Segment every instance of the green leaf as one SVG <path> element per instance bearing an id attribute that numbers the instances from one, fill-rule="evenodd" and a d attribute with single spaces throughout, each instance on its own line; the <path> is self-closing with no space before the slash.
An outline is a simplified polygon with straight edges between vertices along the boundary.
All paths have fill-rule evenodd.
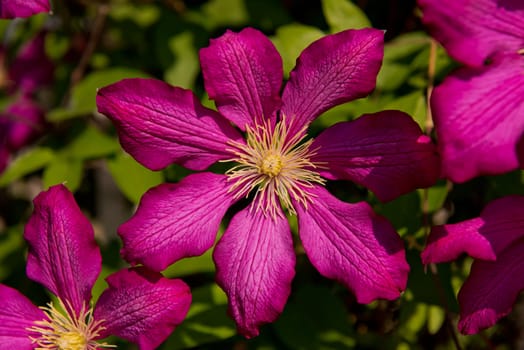
<path id="1" fill-rule="evenodd" d="M 324 36 L 323 32 L 317 28 L 299 24 L 290 24 L 278 28 L 273 41 L 283 59 L 284 71 L 287 77 L 291 70 L 295 65 L 296 60 L 301 52 L 310 44 L 314 41 Z"/>
<path id="2" fill-rule="evenodd" d="M 195 80 L 200 70 L 199 59 L 194 46 L 194 37 L 191 31 L 187 31 L 173 37 L 169 40 L 168 45 L 175 58 L 174 63 L 165 71 L 164 78 L 169 84 L 186 88 L 192 88 Z"/>
<path id="3" fill-rule="evenodd" d="M 322 4 L 323 12 L 330 29 L 333 33 L 342 31 L 346 29 L 358 29 L 367 27 L 371 27 L 371 23 L 363 11 L 356 5 L 350 1 L 346 0 L 322 0 Z"/>
<path id="4" fill-rule="evenodd" d="M 443 206 L 444 202 L 447 197 L 448 193 L 448 189 L 445 181 L 441 180 L 435 185 L 427 189 L 427 211 L 430 213 L 434 212 L 438 210 Z M 418 191 L 421 199 L 425 190 L 420 188 Z"/>
<path id="5" fill-rule="evenodd" d="M 116 157 L 107 161 L 109 170 L 119 188 L 128 199 L 134 203 L 138 203 L 143 193 L 150 188 L 164 182 L 163 174 L 160 172 L 154 172 L 144 167 L 135 161 L 132 157 L 125 153 L 119 153 Z"/>
<path id="6" fill-rule="evenodd" d="M 48 148 L 41 147 L 31 149 L 24 153 L 14 160 L 0 177 L 0 186 L 5 186 L 13 181 L 40 169 L 47 165 L 55 156 L 54 152 Z"/>
<path id="7" fill-rule="evenodd" d="M 403 111 L 413 117 L 414 120 L 418 123 L 422 130 L 425 130 L 426 126 L 426 112 L 427 108 L 425 95 L 423 90 L 417 90 L 413 92 L 403 96 L 397 98 L 393 100 L 389 103 L 384 106 L 384 109 L 390 109 Z"/>
<path id="8" fill-rule="evenodd" d="M 70 103 L 68 108 L 58 108 L 51 111 L 47 114 L 47 119 L 52 122 L 56 122 L 90 114 L 96 111 L 96 98 L 97 90 L 101 88 L 126 78 L 134 78 L 138 77 L 143 78 L 149 77 L 144 73 L 136 70 L 124 68 L 113 68 L 109 69 L 96 71 L 88 75 L 73 88 L 71 95 Z"/>
<path id="9" fill-rule="evenodd" d="M 215 266 L 212 257 L 212 250 L 209 250 L 203 254 L 199 256 L 187 258 L 177 261 L 177 263 L 170 266 L 164 272 L 165 277 L 181 277 L 198 273 L 211 273 L 215 271 Z"/>
<path id="10" fill-rule="evenodd" d="M 200 12 L 193 11 L 186 14 L 188 19 L 201 25 L 209 31 L 212 31 L 217 28 L 226 26 L 227 27 L 243 26 L 249 23 L 249 15 L 244 0 L 210 0 L 203 5 Z"/>
<path id="11" fill-rule="evenodd" d="M 385 44 L 384 53 L 384 60 L 393 61 L 398 61 L 409 57 L 415 55 L 424 49 L 428 49 L 431 41 L 431 38 L 426 34 L 422 32 L 411 32 L 409 33 L 403 34 L 397 37 L 391 41 Z"/>
<path id="12" fill-rule="evenodd" d="M 377 77 L 377 84 L 376 82 L 377 89 L 381 90 L 392 91 L 397 89 L 405 83 L 408 79 L 410 77 L 411 71 L 410 67 L 403 64 L 395 63 L 387 61 L 385 60 Z"/>
<path id="13" fill-rule="evenodd" d="M 117 140 L 100 132 L 96 127 L 89 126 L 68 145 L 64 152 L 69 157 L 77 159 L 83 159 L 100 158 L 117 152 L 120 148 Z"/>
<path id="14" fill-rule="evenodd" d="M 168 339 L 163 348 L 170 349 L 182 349 L 195 347 L 203 344 L 215 342 L 229 338 L 236 334 L 236 328 L 234 323 L 227 315 L 227 298 L 221 289 L 215 284 L 211 284 L 203 287 L 197 288 L 192 291 L 193 301 L 187 316 L 184 321 Z"/>
<path id="15" fill-rule="evenodd" d="M 348 321 L 343 302 L 334 295 L 325 287 L 307 285 L 301 287 L 292 297 L 287 304 L 285 310 L 274 325 L 277 334 L 287 346 L 293 349 L 302 349 L 306 350 L 313 349 L 319 350 L 328 349 L 345 349 L 352 348 L 355 344 L 354 334 L 352 327 Z"/>
<path id="16" fill-rule="evenodd" d="M 51 162 L 44 171 L 43 178 L 44 187 L 47 188 L 54 185 L 63 183 L 70 191 L 74 192 L 80 185 L 83 173 L 83 162 L 78 159 L 73 159 L 61 156 L 56 156 Z"/>
<path id="17" fill-rule="evenodd" d="M 111 7 L 110 16 L 117 20 L 121 21 L 126 20 L 130 20 L 142 27 L 146 27 L 151 25 L 155 23 L 158 19 L 160 15 L 160 10 L 158 6 L 151 5 L 147 4 L 135 4 L 120 4 Z"/>
<path id="18" fill-rule="evenodd" d="M 431 334 L 436 334 L 441 328 L 445 320 L 445 311 L 439 306 L 434 305 L 430 305 L 427 310 L 428 314 L 427 316 L 428 324 L 427 322 L 428 332 Z"/>

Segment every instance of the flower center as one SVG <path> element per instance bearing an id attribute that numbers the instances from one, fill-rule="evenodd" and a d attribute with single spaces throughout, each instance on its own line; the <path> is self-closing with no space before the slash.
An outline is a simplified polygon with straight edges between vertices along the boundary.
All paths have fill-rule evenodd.
<path id="1" fill-rule="evenodd" d="M 281 172 L 283 165 L 281 156 L 277 154 L 274 154 L 270 153 L 263 158 L 260 165 L 260 172 L 263 174 L 267 175 L 272 178 L 276 176 Z"/>
<path id="2" fill-rule="evenodd" d="M 228 180 L 233 182 L 229 192 L 235 192 L 236 199 L 247 195 L 256 187 L 255 198 L 257 202 L 256 209 L 274 218 L 281 213 L 278 206 L 281 205 L 292 214 L 297 214 L 292 202 L 299 202 L 307 208 L 312 196 L 307 190 L 317 184 L 324 185 L 325 181 L 316 170 L 323 165 L 311 161 L 316 152 L 310 149 L 312 139 L 302 143 L 305 136 L 303 130 L 293 134 L 289 132 L 285 117 L 274 126 L 268 121 L 261 125 L 246 128 L 246 144 L 233 141 L 229 143 L 233 148 L 228 150 L 237 156 L 224 162 L 234 161 L 238 164 L 227 171 Z"/>
<path id="3" fill-rule="evenodd" d="M 37 345 L 36 350 L 94 350 L 102 348 L 114 348 L 116 346 L 105 343 L 99 343 L 94 340 L 100 336 L 100 332 L 106 328 L 101 325 L 103 320 L 94 321 L 92 314 L 93 309 L 83 306 L 78 315 L 73 310 L 69 303 L 65 306 L 59 298 L 60 310 L 51 303 L 41 309 L 45 312 L 47 319 L 34 322 L 34 326 L 27 329 L 39 335 L 30 337 L 32 343 Z"/>

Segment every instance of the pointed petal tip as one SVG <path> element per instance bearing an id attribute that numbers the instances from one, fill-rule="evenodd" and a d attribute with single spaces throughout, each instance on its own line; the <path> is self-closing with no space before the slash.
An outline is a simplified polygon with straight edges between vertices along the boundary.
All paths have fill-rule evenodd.
<path id="1" fill-rule="evenodd" d="M 393 227 L 385 218 L 373 212 L 369 204 L 362 202 L 353 204 L 343 202 L 329 194 L 324 188 L 318 187 L 313 191 L 317 197 L 315 201 L 309 205 L 307 210 L 298 205 L 299 233 L 307 255 L 312 263 L 323 276 L 337 280 L 353 292 L 359 303 L 368 303 L 378 299 L 385 299 L 392 300 L 398 298 L 406 288 L 408 275 L 410 267 L 406 260 L 403 243 Z"/>
<path id="2" fill-rule="evenodd" d="M 215 248 L 213 256 L 217 268 L 216 277 L 217 282 L 229 297 L 228 314 L 235 320 L 238 332 L 247 338 L 252 338 L 257 336 L 262 325 L 275 321 L 283 310 L 291 291 L 291 283 L 295 274 L 295 256 L 291 234 L 288 222 L 284 215 L 272 218 L 256 212 L 254 208 L 257 205 L 252 203 L 250 208 L 246 208 L 235 215 L 226 231 Z"/>

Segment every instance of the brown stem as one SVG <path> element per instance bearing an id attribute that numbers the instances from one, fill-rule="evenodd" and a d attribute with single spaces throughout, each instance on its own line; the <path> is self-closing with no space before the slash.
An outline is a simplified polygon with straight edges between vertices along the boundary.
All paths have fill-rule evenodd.
<path id="1" fill-rule="evenodd" d="M 91 33 L 85 49 L 80 59 L 78 64 L 73 71 L 71 75 L 69 87 L 64 100 L 64 104 L 67 105 L 73 89 L 82 79 L 98 44 L 101 38 L 106 19 L 110 9 L 108 4 L 102 4 L 98 6 Z"/>

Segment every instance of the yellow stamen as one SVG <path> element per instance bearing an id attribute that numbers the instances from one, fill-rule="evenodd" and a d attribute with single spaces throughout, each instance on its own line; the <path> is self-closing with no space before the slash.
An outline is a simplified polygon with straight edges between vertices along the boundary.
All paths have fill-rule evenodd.
<path id="1" fill-rule="evenodd" d="M 306 190 L 316 184 L 324 184 L 325 180 L 321 178 L 316 170 L 323 165 L 311 161 L 317 150 L 310 150 L 312 139 L 302 143 L 305 136 L 304 129 L 291 135 L 285 117 L 273 127 L 268 120 L 262 125 L 246 128 L 246 144 L 231 141 L 230 145 L 234 148 L 228 149 L 238 157 L 224 161 L 226 162 L 233 161 L 238 163 L 226 172 L 229 181 L 234 181 L 229 192 L 235 192 L 236 199 L 247 195 L 256 187 L 255 200 L 258 197 L 256 210 L 260 210 L 274 218 L 281 212 L 278 207 L 281 203 L 291 214 L 297 214 L 292 201 L 300 202 L 306 209 L 312 195 Z"/>
<path id="2" fill-rule="evenodd" d="M 61 311 L 51 303 L 46 306 L 40 308 L 45 312 L 47 319 L 34 322 L 35 325 L 27 329 L 39 335 L 38 336 L 30 337 L 31 341 L 38 346 L 34 350 L 94 350 L 102 348 L 113 348 L 117 346 L 104 343 L 99 343 L 94 340 L 100 336 L 100 332 L 106 328 L 102 326 L 103 320 L 93 320 L 93 308 L 88 308 L 84 305 L 77 316 L 68 302 L 67 306 L 59 299 Z"/>

